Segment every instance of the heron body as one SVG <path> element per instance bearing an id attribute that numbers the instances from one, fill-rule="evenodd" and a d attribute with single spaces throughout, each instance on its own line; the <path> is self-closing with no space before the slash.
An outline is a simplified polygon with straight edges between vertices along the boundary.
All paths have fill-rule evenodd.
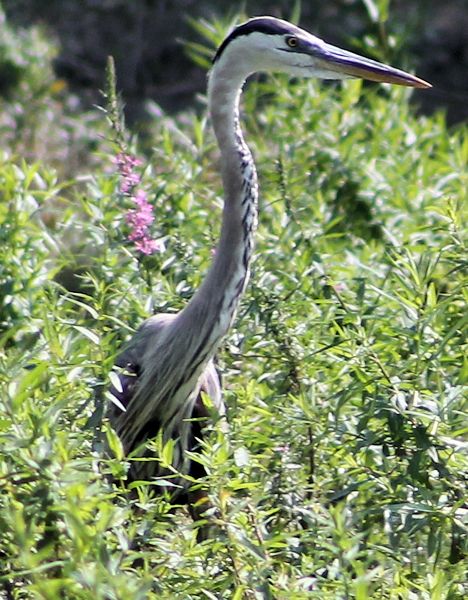
<path id="1" fill-rule="evenodd" d="M 111 392 L 119 401 L 110 405 L 109 418 L 120 438 L 127 454 L 144 447 L 144 442 L 162 432 L 163 441 L 174 440 L 173 466 L 181 475 L 175 479 L 174 497 L 184 495 L 191 483 L 183 475 L 202 475 L 187 456 L 187 450 L 194 450 L 202 433 L 198 418 L 208 416 L 201 397 L 202 391 L 209 395 L 217 413 L 224 413 L 220 382 L 212 361 L 216 352 L 233 322 L 240 299 L 247 284 L 257 222 L 257 177 L 252 155 L 244 140 L 239 122 L 239 100 L 246 77 L 257 71 L 276 71 L 288 73 L 293 76 L 338 79 L 355 77 L 416 87 L 431 87 L 425 81 L 407 73 L 332 46 L 288 22 L 270 17 L 257 17 L 239 26 L 226 38 L 217 51 L 208 80 L 208 107 L 221 156 L 220 163 L 224 194 L 224 205 L 220 238 L 212 264 L 202 284 L 186 307 L 179 314 L 159 314 L 145 321 L 116 362 L 120 369 L 120 389 L 112 388 Z M 157 460 L 133 461 L 129 473 L 130 479 L 154 480 L 165 473 Z M 147 450 L 142 450 L 146 457 L 150 456 Z"/>

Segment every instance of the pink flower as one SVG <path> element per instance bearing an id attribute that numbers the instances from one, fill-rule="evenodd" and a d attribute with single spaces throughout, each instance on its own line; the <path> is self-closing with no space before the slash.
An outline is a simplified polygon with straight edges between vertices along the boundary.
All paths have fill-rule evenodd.
<path id="1" fill-rule="evenodd" d="M 142 165 L 142 161 L 138 158 L 132 155 L 121 152 L 115 157 L 114 156 L 113 162 L 118 165 L 120 171 L 126 170 L 131 171 L 134 167 Z"/>
<path id="2" fill-rule="evenodd" d="M 120 191 L 125 194 L 130 193 L 134 187 L 140 183 L 140 176 L 136 173 L 129 173 L 122 176 L 122 180 L 120 186 Z"/>
<path id="3" fill-rule="evenodd" d="M 121 177 L 120 187 L 120 191 L 125 194 L 131 194 L 132 190 L 140 183 L 141 179 L 140 174 L 134 171 L 135 167 L 141 166 L 142 162 L 141 160 L 134 156 L 121 152 L 114 159 L 114 163 L 117 165 L 119 173 Z"/>
<path id="4" fill-rule="evenodd" d="M 141 189 L 138 189 L 135 194 L 133 199 L 135 203 L 139 206 L 144 206 L 149 205 L 148 203 L 147 192 Z"/>
<path id="5" fill-rule="evenodd" d="M 153 223 L 154 219 L 152 212 L 152 207 L 146 208 L 129 210 L 126 216 L 126 222 L 134 229 L 144 229 Z"/>
<path id="6" fill-rule="evenodd" d="M 161 241 L 145 237 L 135 241 L 135 246 L 137 250 L 146 255 L 152 254 L 156 252 L 160 252 L 164 251 L 164 246 Z"/>
<path id="7" fill-rule="evenodd" d="M 149 231 L 149 227 L 154 221 L 153 207 L 148 200 L 148 195 L 146 191 L 137 187 L 141 181 L 140 175 L 134 169 L 142 164 L 141 160 L 132 155 L 121 152 L 114 158 L 114 162 L 117 166 L 121 178 L 119 188 L 120 192 L 131 199 L 136 207 L 129 210 L 125 216 L 126 222 L 130 229 L 128 239 L 134 243 L 136 249 L 140 252 L 147 255 L 163 251 L 164 247 L 163 242 L 152 239 Z"/>

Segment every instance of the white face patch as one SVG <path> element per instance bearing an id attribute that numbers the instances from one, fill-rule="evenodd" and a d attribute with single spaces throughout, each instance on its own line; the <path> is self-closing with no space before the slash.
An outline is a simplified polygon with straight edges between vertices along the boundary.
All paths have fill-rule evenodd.
<path id="1" fill-rule="evenodd" d="M 227 79 L 244 79 L 254 72 L 284 72 L 294 76 L 309 77 L 318 76 L 333 77 L 333 73 L 325 73 L 318 63 L 319 59 L 314 56 L 313 50 L 316 49 L 318 55 L 325 51 L 326 45 L 322 40 L 302 30 L 291 30 L 291 33 L 271 34 L 256 31 L 236 37 L 230 41 L 213 67 L 217 71 L 224 74 Z M 288 46 L 288 39 L 294 37 L 299 41 L 297 47 Z M 307 52 L 307 45 L 313 52 Z"/>

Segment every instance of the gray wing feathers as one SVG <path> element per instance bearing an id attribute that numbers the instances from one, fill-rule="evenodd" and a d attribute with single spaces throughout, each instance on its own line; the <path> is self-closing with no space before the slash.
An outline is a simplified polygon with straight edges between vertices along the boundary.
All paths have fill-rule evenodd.
<path id="1" fill-rule="evenodd" d="M 176 315 L 163 313 L 154 316 L 146 320 L 139 328 L 131 340 L 129 344 L 117 358 L 114 365 L 118 368 L 118 377 L 120 381 L 120 390 L 113 385 L 109 389 L 110 393 L 117 398 L 126 409 L 137 391 L 137 386 L 145 364 L 145 358 L 149 349 L 167 325 L 173 321 Z M 109 413 L 110 419 L 116 419 L 122 411 L 114 404 L 110 408 Z"/>
<path id="2" fill-rule="evenodd" d="M 119 369 L 120 391 L 113 386 L 110 391 L 127 410 L 125 412 L 115 404 L 110 405 L 109 418 L 119 434 L 127 432 L 131 435 L 124 435 L 128 443 L 127 450 L 133 445 L 131 440 L 139 429 L 136 420 L 141 424 L 151 422 L 164 422 L 168 408 L 163 394 L 157 393 L 170 388 L 171 381 L 166 372 L 171 371 L 175 364 L 170 367 L 172 360 L 177 354 L 174 350 L 173 327 L 172 326 L 177 316 L 173 314 L 158 314 L 145 321 L 136 333 L 125 350 L 120 354 L 115 364 Z M 224 413 L 220 381 L 212 360 L 209 360 L 192 391 L 197 397 L 200 390 L 204 391 L 210 398 L 216 411 L 221 415 Z M 137 406 L 133 401 L 138 396 L 138 414 L 135 413 Z M 151 387 L 159 397 L 159 401 L 153 396 Z M 149 380 L 153 384 L 148 386 Z M 166 398 L 171 397 L 170 392 Z M 191 402 L 186 409 L 190 408 Z"/>

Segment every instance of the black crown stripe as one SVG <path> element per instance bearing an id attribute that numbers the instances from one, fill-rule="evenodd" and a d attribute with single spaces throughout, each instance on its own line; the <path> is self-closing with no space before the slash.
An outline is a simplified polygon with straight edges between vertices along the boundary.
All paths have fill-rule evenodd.
<path id="1" fill-rule="evenodd" d="M 237 27 L 227 36 L 218 49 L 214 57 L 213 62 L 214 63 L 218 60 L 227 46 L 235 39 L 241 36 L 248 35 L 251 33 L 258 32 L 270 35 L 282 35 L 294 33 L 295 27 L 291 24 L 282 22 L 272 17 L 256 17 Z"/>

